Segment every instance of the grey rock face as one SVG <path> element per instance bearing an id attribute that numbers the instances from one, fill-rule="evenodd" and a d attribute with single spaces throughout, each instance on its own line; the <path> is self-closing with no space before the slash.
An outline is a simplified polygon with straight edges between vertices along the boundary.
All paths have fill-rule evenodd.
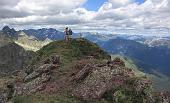
<path id="1" fill-rule="evenodd" d="M 27 61 L 31 60 L 32 56 L 33 54 L 34 56 L 34 53 L 27 51 L 26 51 L 21 47 L 14 43 L 9 43 L 9 44 L 2 47 L 0 47 L 0 69 L 1 73 L 5 73 L 9 74 L 16 70 L 22 70 L 27 63 Z"/>

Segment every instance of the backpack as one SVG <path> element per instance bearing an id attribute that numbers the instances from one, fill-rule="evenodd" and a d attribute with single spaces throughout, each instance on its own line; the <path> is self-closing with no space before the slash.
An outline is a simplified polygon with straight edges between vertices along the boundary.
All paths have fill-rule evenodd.
<path id="1" fill-rule="evenodd" d="M 72 35 L 72 30 L 69 30 L 69 35 Z"/>

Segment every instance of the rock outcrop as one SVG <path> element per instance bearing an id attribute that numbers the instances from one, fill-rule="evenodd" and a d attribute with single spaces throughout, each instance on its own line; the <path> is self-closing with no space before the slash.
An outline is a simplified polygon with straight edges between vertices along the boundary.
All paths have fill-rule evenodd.
<path id="1" fill-rule="evenodd" d="M 38 68 L 33 68 L 36 70 L 34 70 L 30 73 L 26 73 L 28 74 L 24 77 L 22 82 L 16 82 L 15 85 L 15 90 L 14 94 L 15 96 L 20 95 L 26 95 L 34 93 L 45 90 L 46 86 L 46 84 L 50 81 L 52 72 L 53 72 L 53 70 L 58 68 L 59 66 L 59 58 L 61 58 L 57 55 L 55 56 L 50 57 L 52 58 L 48 58 L 49 62 L 47 63 L 48 62 L 42 63 L 42 65 Z"/>
<path id="2" fill-rule="evenodd" d="M 100 66 L 94 65 L 90 65 L 88 64 L 81 69 L 78 73 L 73 76 L 73 80 L 74 80 L 78 83 L 73 91 L 73 93 L 76 97 L 81 98 L 85 100 L 100 99 L 103 97 L 104 93 L 105 93 L 110 90 L 114 87 L 118 87 L 119 86 L 124 85 L 124 84 L 128 77 L 129 78 L 133 77 L 134 75 L 132 71 L 129 68 L 123 67 L 118 66 L 123 64 L 123 63 L 120 59 L 116 59 L 113 61 L 109 63 L 111 64 L 107 65 Z M 132 73 L 133 75 L 131 75 Z M 113 66 L 110 66 L 111 65 Z"/>

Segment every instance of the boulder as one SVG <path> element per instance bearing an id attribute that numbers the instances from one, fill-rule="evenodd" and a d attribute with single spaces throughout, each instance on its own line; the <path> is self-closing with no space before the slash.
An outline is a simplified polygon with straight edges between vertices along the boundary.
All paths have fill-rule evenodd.
<path id="1" fill-rule="evenodd" d="M 93 67 L 91 65 L 87 64 L 88 65 L 84 66 L 84 68 L 77 73 L 77 74 L 73 76 L 73 80 L 78 82 L 79 81 L 80 81 L 87 77 L 91 71 Z"/>
<path id="2" fill-rule="evenodd" d="M 28 76 L 30 74 L 34 71 L 35 70 L 33 69 L 37 67 L 33 66 L 30 65 L 25 68 L 25 72 Z"/>
<path id="3" fill-rule="evenodd" d="M 45 64 L 41 66 L 36 70 L 32 72 L 32 73 L 25 77 L 24 81 L 27 82 L 38 77 L 44 73 L 49 74 L 51 70 L 55 69 L 56 67 L 57 69 L 56 65 L 50 64 Z"/>
<path id="4" fill-rule="evenodd" d="M 51 62 L 49 58 L 48 57 L 45 61 L 44 59 L 44 64 L 50 64 L 50 62 Z"/>
<path id="5" fill-rule="evenodd" d="M 45 61 L 44 59 L 44 64 L 55 64 L 56 65 L 60 63 L 60 56 L 58 55 L 52 55 L 51 57 L 46 59 Z"/>
<path id="6" fill-rule="evenodd" d="M 118 58 L 116 58 L 113 60 L 109 60 L 107 63 L 108 66 L 112 66 L 116 65 L 120 66 L 125 67 L 125 65 L 124 61 L 117 57 Z"/>
<path id="7" fill-rule="evenodd" d="M 59 55 L 55 55 L 51 57 L 52 61 L 51 59 L 52 63 L 53 64 L 59 64 L 60 62 L 60 56 Z"/>

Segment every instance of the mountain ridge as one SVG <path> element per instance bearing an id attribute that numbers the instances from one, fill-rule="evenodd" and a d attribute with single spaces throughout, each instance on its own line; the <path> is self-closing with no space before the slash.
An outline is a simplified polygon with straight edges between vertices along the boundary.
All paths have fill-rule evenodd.
<path id="1" fill-rule="evenodd" d="M 42 102 L 46 103 L 50 102 L 67 103 L 77 102 L 82 103 L 111 103 L 113 102 L 118 103 L 126 101 L 135 103 L 138 102 L 144 103 L 142 102 L 146 101 L 150 103 L 155 103 L 155 101 L 161 103 L 169 99 L 159 99 L 163 96 L 155 94 L 152 90 L 152 84 L 150 80 L 146 77 L 142 75 L 137 75 L 136 70 L 131 68 L 126 67 L 127 63 L 126 63 L 120 58 L 116 56 L 112 61 L 111 56 L 94 43 L 91 42 L 86 39 L 72 39 L 69 44 L 63 40 L 52 42 L 42 48 L 36 52 L 36 56 L 31 61 L 29 66 L 23 70 L 14 74 L 12 79 L 6 84 L 6 89 L 1 88 L 8 97 L 0 96 L 0 98 L 3 98 L 3 100 L 11 101 L 15 103 L 33 103 Z M 40 98 L 44 98 L 43 100 Z"/>
<path id="2" fill-rule="evenodd" d="M 37 55 L 29 67 L 27 68 L 25 72 L 21 72 L 26 76 L 17 75 L 23 79 L 16 79 L 14 84 L 12 83 L 10 87 L 15 87 L 14 92 L 15 90 L 15 95 L 11 95 L 14 101 L 14 102 L 25 103 L 31 102 L 36 103 L 36 101 L 42 101 L 36 97 L 39 95 L 41 99 L 47 94 L 50 96 L 56 96 L 54 97 L 49 97 L 49 99 L 45 99 L 46 102 L 52 101 L 62 103 L 69 103 L 73 102 L 86 103 L 84 102 L 93 103 L 97 102 L 100 103 L 109 103 L 113 102 L 118 103 L 125 101 L 134 102 L 140 102 L 147 101 L 153 103 L 155 97 L 148 97 L 148 95 L 154 95 L 152 93 L 150 80 L 143 76 L 137 77 L 136 76 L 131 68 L 127 68 L 124 62 L 120 58 L 116 58 L 113 60 L 109 60 L 110 56 L 109 54 L 105 52 L 99 47 L 95 44 L 85 39 L 73 39 L 69 44 L 64 41 L 59 41 L 53 42 L 47 45 L 41 49 L 36 53 Z M 26 100 L 25 96 L 29 95 Z M 13 94 L 12 90 L 9 94 Z M 57 100 L 53 98 L 61 98 Z M 21 89 L 25 87 L 27 89 Z"/>
<path id="3" fill-rule="evenodd" d="M 168 73 L 168 66 L 169 66 L 168 62 L 170 59 L 170 58 L 168 58 L 170 54 L 168 51 L 169 51 L 169 49 L 162 47 L 150 47 L 146 45 L 130 40 L 122 39 L 110 39 L 112 40 L 108 41 L 102 45 L 102 48 L 106 50 L 108 52 L 114 54 L 120 54 L 125 56 L 129 56 L 130 57 L 141 61 L 147 64 L 149 64 L 154 67 L 160 71 L 162 70 L 162 73 L 169 75 Z M 165 67 L 166 65 L 167 67 Z"/>

